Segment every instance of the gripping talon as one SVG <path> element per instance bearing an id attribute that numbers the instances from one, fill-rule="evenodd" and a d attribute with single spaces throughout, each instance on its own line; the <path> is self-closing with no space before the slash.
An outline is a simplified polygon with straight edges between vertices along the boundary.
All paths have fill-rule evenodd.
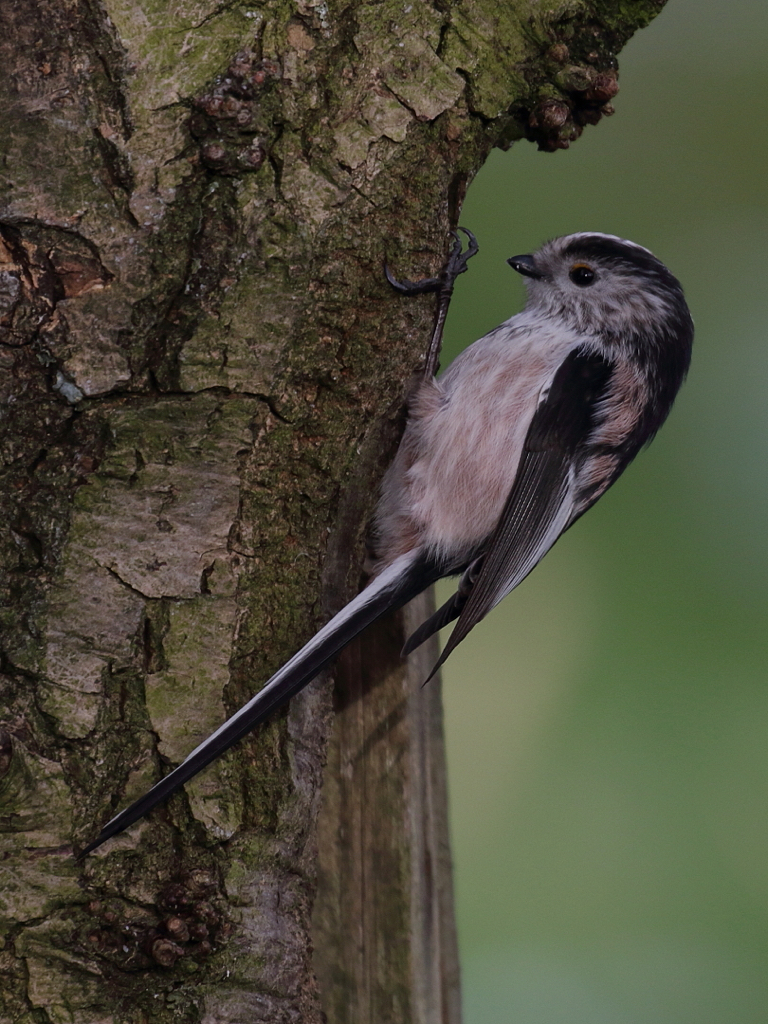
<path id="1" fill-rule="evenodd" d="M 478 252 L 479 246 L 473 233 L 464 227 L 450 232 L 454 240 L 449 256 L 438 278 L 427 278 L 414 282 L 406 279 L 399 281 L 392 275 L 385 261 L 384 272 L 387 280 L 392 287 L 401 294 L 411 296 L 432 292 L 438 293 L 433 330 L 425 357 L 423 373 L 425 379 L 431 379 L 438 371 L 444 325 L 455 281 L 458 275 L 466 271 L 469 259 Z M 462 253 L 463 243 L 459 231 L 463 232 L 467 240 L 467 249 Z"/>
<path id="2" fill-rule="evenodd" d="M 411 281 L 408 279 L 399 280 L 394 277 L 385 261 L 384 266 L 385 276 L 388 282 L 395 290 L 404 295 L 411 296 L 438 291 L 442 285 L 442 278 L 426 278 L 416 282 Z"/>
<path id="3" fill-rule="evenodd" d="M 434 278 L 425 278 L 415 282 L 408 279 L 399 280 L 395 278 L 385 261 L 384 266 L 384 274 L 389 284 L 402 295 L 412 296 L 440 291 L 446 288 L 451 289 L 456 277 L 467 270 L 468 260 L 478 252 L 479 248 L 476 238 L 472 232 L 467 229 L 461 227 L 449 233 L 455 240 L 447 261 L 439 276 Z M 468 246 L 466 251 L 462 252 L 463 241 L 457 231 L 463 232 L 467 239 Z"/>
<path id="4" fill-rule="evenodd" d="M 468 246 L 466 251 L 462 253 L 462 241 L 456 230 L 451 232 L 456 240 L 442 276 L 446 279 L 453 280 L 460 274 L 466 272 L 468 262 L 479 250 L 479 246 L 473 233 L 467 229 L 461 227 L 457 229 L 466 235 Z"/>

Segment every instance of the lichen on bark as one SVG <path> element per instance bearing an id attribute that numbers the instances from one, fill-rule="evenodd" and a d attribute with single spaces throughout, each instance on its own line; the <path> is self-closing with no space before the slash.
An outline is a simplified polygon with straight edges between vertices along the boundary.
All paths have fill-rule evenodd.
<path id="1" fill-rule="evenodd" d="M 365 530 L 380 478 L 402 427 L 404 397 L 422 356 L 432 306 L 392 296 L 381 277 L 382 260 L 395 257 L 411 276 L 436 271 L 468 183 L 491 148 L 527 137 L 548 150 L 564 147 L 612 108 L 618 50 L 662 5 L 654 0 L 466 0 L 448 5 L 385 0 L 374 4 L 136 0 L 11 0 L 3 6 L 0 42 L 0 478 L 0 685 L 0 828 L 3 838 L 0 1022 L 212 1021 L 333 1021 L 459 1021 L 438 696 L 419 697 L 417 678 L 396 660 L 403 618 L 384 624 L 346 658 L 337 689 L 335 727 L 330 682 L 319 681 L 184 793 L 83 864 L 71 856 L 118 806 L 138 794 L 245 698 L 359 585 Z"/>

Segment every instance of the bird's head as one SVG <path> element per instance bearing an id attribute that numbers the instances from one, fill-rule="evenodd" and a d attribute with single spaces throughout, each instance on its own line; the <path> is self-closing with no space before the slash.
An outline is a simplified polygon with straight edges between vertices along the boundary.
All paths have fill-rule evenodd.
<path id="1" fill-rule="evenodd" d="M 533 254 L 512 257 L 507 262 L 525 278 L 528 294 L 527 309 L 561 321 L 582 335 L 596 337 L 605 345 L 628 347 L 634 355 L 642 357 L 650 349 L 674 347 L 687 368 L 694 327 L 679 282 L 648 249 L 612 235 L 597 233 L 578 233 L 550 240 Z"/>

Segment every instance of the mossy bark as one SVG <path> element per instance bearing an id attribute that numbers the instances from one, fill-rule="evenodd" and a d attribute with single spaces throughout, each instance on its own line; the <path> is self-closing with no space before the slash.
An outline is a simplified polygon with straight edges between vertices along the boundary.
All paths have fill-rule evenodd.
<path id="1" fill-rule="evenodd" d="M 424 350 L 433 300 L 397 298 L 381 278 L 385 255 L 411 277 L 438 270 L 468 183 L 491 148 L 526 137 L 548 150 L 566 145 L 610 108 L 618 50 L 662 5 L 654 0 L 477 0 L 363 3 L 179 0 L 5 0 L 0 11 L 0 409 L 0 683 L 3 692 L 0 743 L 0 1022 L 322 1021 L 459 1021 L 438 690 L 418 688 L 419 669 L 398 663 L 404 616 L 383 624 L 342 659 L 334 714 L 331 682 L 318 680 L 282 714 L 141 824 L 80 865 L 71 856 L 118 806 L 137 795 L 255 690 L 359 585 L 365 531 L 378 483 L 402 428 L 404 396 Z"/>

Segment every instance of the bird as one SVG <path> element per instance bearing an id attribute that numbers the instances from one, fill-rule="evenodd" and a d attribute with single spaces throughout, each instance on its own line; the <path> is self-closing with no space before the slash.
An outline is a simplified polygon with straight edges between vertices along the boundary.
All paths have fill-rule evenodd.
<path id="1" fill-rule="evenodd" d="M 464 253 L 458 237 L 442 276 L 419 282 L 397 281 L 385 267 L 389 282 L 405 295 L 438 290 L 440 298 L 424 376 L 411 395 L 404 434 L 392 464 L 385 473 L 372 528 L 371 578 L 365 588 L 311 638 L 254 696 L 148 792 L 109 821 L 79 856 L 83 857 L 145 815 L 307 685 L 362 630 L 384 614 L 401 607 L 442 577 L 460 577 L 455 593 L 411 635 L 402 652 L 407 655 L 438 630 L 456 621 L 432 674 L 491 609 L 523 581 L 555 543 L 615 481 L 666 420 L 690 365 L 694 328 L 681 284 L 648 249 L 615 235 L 584 231 L 549 240 L 536 251 L 506 260 L 525 280 L 527 298 L 523 309 L 465 349 L 440 377 L 434 374 L 452 283 L 478 248 L 472 233 L 463 229 L 470 242 Z"/>

